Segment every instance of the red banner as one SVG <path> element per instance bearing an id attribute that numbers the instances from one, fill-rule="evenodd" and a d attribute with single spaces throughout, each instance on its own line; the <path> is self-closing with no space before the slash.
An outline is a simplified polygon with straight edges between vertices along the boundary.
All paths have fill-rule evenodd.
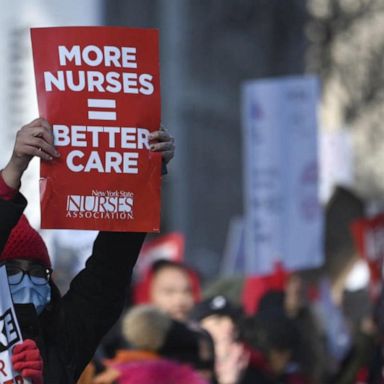
<path id="1" fill-rule="evenodd" d="M 135 269 L 138 278 L 142 278 L 155 261 L 159 260 L 168 260 L 176 262 L 182 262 L 184 258 L 185 239 L 183 233 L 173 232 L 145 242 L 141 250 Z"/>
<path id="2" fill-rule="evenodd" d="M 160 154 L 149 151 L 148 137 L 150 132 L 160 129 L 160 94 L 158 32 L 152 29 L 132 29 L 120 27 L 59 27 L 55 28 L 33 28 L 31 33 L 39 110 L 40 116 L 46 118 L 53 126 L 56 148 L 61 154 L 61 158 L 50 163 L 40 162 L 41 228 L 87 229 L 113 231 L 159 231 L 160 219 L 160 188 L 161 158 Z"/>
<path id="3" fill-rule="evenodd" d="M 370 273 L 370 290 L 374 299 L 378 296 L 382 282 L 384 253 L 384 214 L 380 214 L 372 218 L 366 219 L 360 219 L 353 222 L 351 228 L 357 249 L 362 258 L 365 259 L 369 267 Z"/>
<path id="4" fill-rule="evenodd" d="M 246 277 L 243 288 L 242 295 L 242 303 L 246 314 L 251 315 L 255 314 L 257 312 L 260 300 L 268 291 L 284 291 L 290 273 L 285 270 L 280 262 L 274 264 L 274 271 L 270 274 L 266 275 L 252 276 Z"/>

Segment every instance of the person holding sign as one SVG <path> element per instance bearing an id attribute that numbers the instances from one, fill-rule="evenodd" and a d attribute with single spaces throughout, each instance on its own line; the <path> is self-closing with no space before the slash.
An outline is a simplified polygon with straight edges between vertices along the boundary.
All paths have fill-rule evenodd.
<path id="1" fill-rule="evenodd" d="M 11 159 L 1 173 L 0 182 L 0 264 L 6 266 L 11 295 L 18 314 L 29 312 L 20 310 L 33 308 L 27 319 L 18 316 L 24 342 L 13 349 L 13 368 L 34 384 L 49 383 L 62 384 L 75 383 L 85 367 L 92 357 L 100 340 L 117 319 L 123 307 L 127 287 L 145 235 L 137 232 L 100 232 L 94 242 L 92 255 L 88 260 L 85 267 L 72 281 L 68 291 L 62 298 L 51 277 L 52 272 L 50 260 L 46 246 L 38 233 L 31 228 L 23 213 L 27 201 L 19 191 L 22 176 L 34 156 L 48 163 L 61 156 L 55 148 L 52 127 L 46 120 L 39 118 L 24 126 L 17 134 Z M 174 140 L 163 128 L 150 134 L 150 151 L 161 152 L 164 165 L 174 156 Z"/>

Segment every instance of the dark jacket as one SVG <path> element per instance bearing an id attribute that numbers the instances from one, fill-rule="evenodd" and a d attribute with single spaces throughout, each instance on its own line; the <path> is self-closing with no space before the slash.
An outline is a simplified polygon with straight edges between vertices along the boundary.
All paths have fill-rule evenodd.
<path id="1" fill-rule="evenodd" d="M 61 298 L 57 293 L 57 289 L 52 282 L 53 295 L 52 302 L 38 318 L 38 331 L 35 337 L 44 361 L 44 384 L 71 384 L 76 382 L 84 368 L 91 359 L 101 339 L 118 318 L 122 310 L 127 288 L 130 284 L 132 271 L 138 256 L 145 234 L 139 233 L 100 232 L 95 240 L 91 257 L 86 261 L 86 267 L 72 280 L 69 291 Z M 17 222 L 27 203 L 24 197 L 19 192 L 13 200 L 9 201 L 0 199 L 0 252 L 2 251 L 12 228 Z"/>

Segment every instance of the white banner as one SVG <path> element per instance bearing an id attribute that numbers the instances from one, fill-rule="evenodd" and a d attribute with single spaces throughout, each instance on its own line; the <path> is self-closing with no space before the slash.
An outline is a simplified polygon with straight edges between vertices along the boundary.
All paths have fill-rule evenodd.
<path id="1" fill-rule="evenodd" d="M 351 187 L 354 182 L 354 165 L 353 160 L 352 137 L 351 132 L 344 129 L 328 132 L 322 132 L 320 136 L 320 198 L 322 202 L 327 203 L 333 194 L 335 186 L 340 186 Z"/>
<path id="2" fill-rule="evenodd" d="M 252 81 L 246 82 L 243 87 L 243 111 L 244 151 L 245 213 L 246 223 L 245 236 L 247 260 L 247 270 L 249 275 L 271 273 L 276 261 L 281 261 L 285 268 L 289 270 L 318 267 L 323 263 L 323 215 L 319 200 L 318 183 L 317 113 L 319 87 L 317 79 L 312 76 L 300 76 Z"/>
<path id="3" fill-rule="evenodd" d="M 229 226 L 221 264 L 220 273 L 221 276 L 230 278 L 236 276 L 243 276 L 246 272 L 245 258 L 244 247 L 244 222 L 243 217 L 237 216 L 230 219 Z"/>
<path id="4" fill-rule="evenodd" d="M 8 284 L 8 281 L 5 266 L 1 266 L 0 269 L 0 384 L 10 384 L 14 383 L 21 384 L 26 384 L 30 382 L 20 376 L 20 375 L 13 371 L 11 362 L 12 350 L 14 346 L 22 341 L 22 337 L 15 313 Z"/>

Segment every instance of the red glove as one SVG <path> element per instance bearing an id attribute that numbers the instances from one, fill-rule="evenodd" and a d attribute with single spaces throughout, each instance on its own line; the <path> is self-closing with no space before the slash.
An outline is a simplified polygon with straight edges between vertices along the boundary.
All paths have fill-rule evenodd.
<path id="1" fill-rule="evenodd" d="M 20 344 L 16 345 L 13 349 L 12 353 L 13 353 L 12 359 L 13 369 L 21 373 L 22 377 L 27 378 L 31 380 L 33 384 L 43 384 L 43 362 L 41 357 L 40 352 L 35 342 L 30 339 L 26 339 Z"/>

